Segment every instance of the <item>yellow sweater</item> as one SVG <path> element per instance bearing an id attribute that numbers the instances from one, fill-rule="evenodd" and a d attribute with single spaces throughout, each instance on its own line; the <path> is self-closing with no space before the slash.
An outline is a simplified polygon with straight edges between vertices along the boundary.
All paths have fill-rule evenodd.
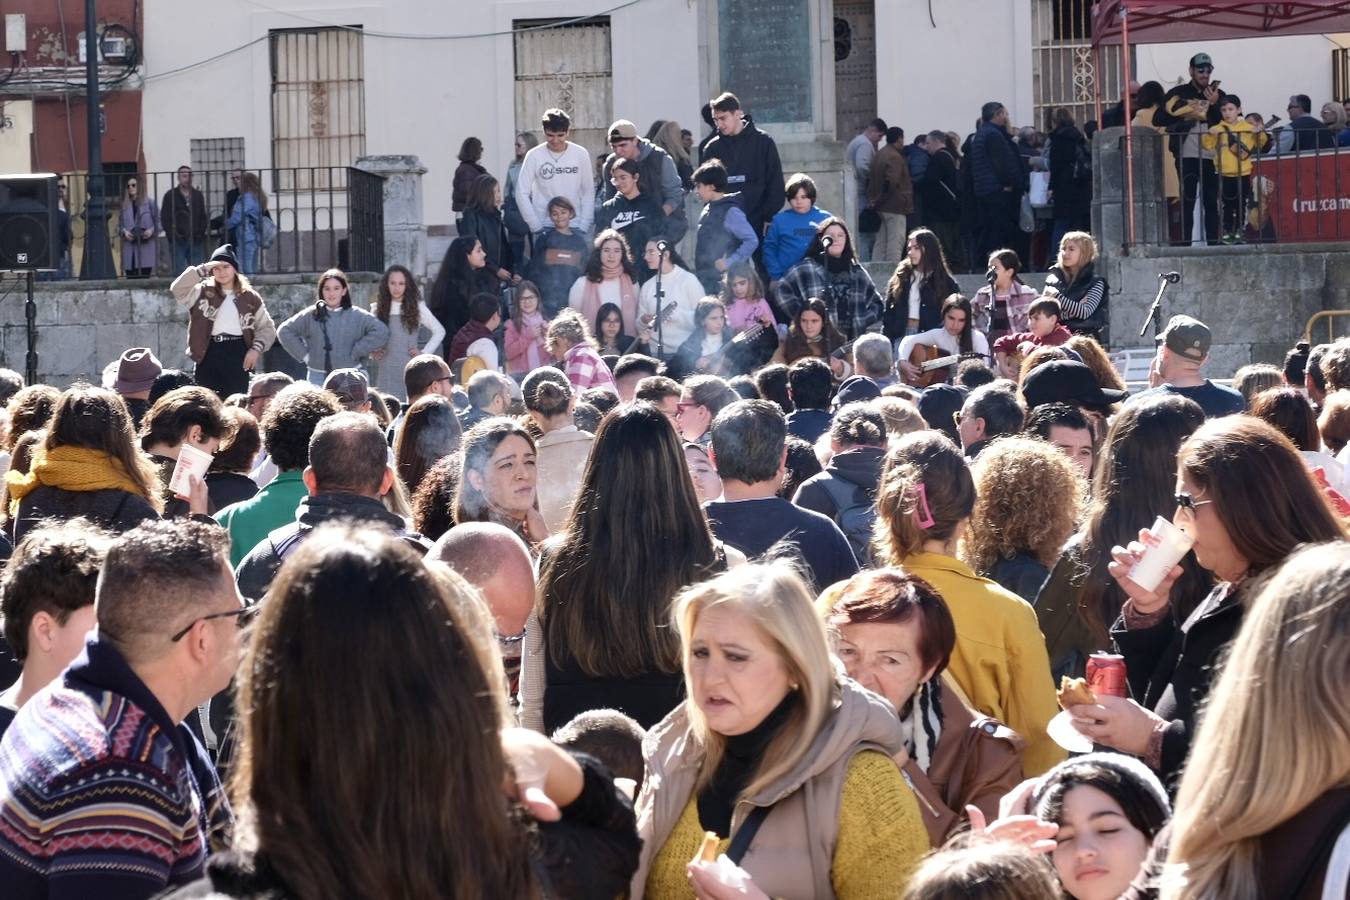
<path id="1" fill-rule="evenodd" d="M 1269 144 L 1269 136 L 1265 131 L 1257 132 L 1252 124 L 1243 118 L 1234 123 L 1221 122 L 1211 127 L 1201 138 L 1203 149 L 1216 151 L 1215 165 L 1218 175 L 1230 177 L 1241 177 L 1249 175 L 1253 170 L 1252 157 Z"/>
<path id="2" fill-rule="evenodd" d="M 1027 777 L 1039 776 L 1066 757 L 1066 752 L 1048 737 L 1045 727 L 1058 710 L 1046 645 L 1034 610 L 1026 601 L 975 572 L 955 558 L 935 553 L 915 553 L 905 559 L 900 567 L 930 583 L 946 601 L 956 625 L 957 643 L 947 670 L 975 709 L 1008 725 L 1027 741 L 1022 764 Z"/>
<path id="3" fill-rule="evenodd" d="M 859 753 L 849 762 L 840 804 L 839 830 L 830 877 L 838 900 L 875 900 L 900 896 L 908 878 L 930 846 L 916 797 L 891 759 L 873 750 Z M 653 861 L 646 885 L 646 897 L 652 900 L 685 900 L 694 896 L 686 874 L 686 866 L 698 852 L 705 832 L 698 818 L 696 795 L 691 797 L 672 831 Z M 719 853 L 725 853 L 731 841 L 727 837 L 719 843 Z"/>

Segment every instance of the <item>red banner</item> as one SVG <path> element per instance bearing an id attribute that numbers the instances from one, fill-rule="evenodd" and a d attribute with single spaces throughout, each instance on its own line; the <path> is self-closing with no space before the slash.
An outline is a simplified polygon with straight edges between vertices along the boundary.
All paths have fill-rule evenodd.
<path id="1" fill-rule="evenodd" d="M 1264 232 L 1268 222 L 1274 228 L 1273 240 L 1281 243 L 1337 241 L 1350 239 L 1350 152 L 1325 151 L 1287 155 L 1260 157 L 1254 162 L 1253 187 L 1258 206 L 1251 216 L 1258 230 Z"/>

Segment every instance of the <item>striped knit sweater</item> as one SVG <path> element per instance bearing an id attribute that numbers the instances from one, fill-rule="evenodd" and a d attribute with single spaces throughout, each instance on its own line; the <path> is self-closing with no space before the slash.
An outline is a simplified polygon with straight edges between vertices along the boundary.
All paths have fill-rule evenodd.
<path id="1" fill-rule="evenodd" d="M 228 841 L 232 820 L 219 781 L 205 753 L 187 728 L 175 723 L 114 647 L 91 637 L 85 652 L 57 682 L 26 703 L 0 743 L 0 884 L 6 900 L 33 898 L 98 898 L 102 900 L 138 900 L 155 896 L 166 887 L 201 878 L 207 853 Z"/>

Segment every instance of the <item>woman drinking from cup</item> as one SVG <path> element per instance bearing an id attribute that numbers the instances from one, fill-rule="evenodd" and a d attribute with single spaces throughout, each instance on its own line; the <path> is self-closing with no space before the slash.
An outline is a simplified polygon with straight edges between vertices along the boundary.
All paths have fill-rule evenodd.
<path id="1" fill-rule="evenodd" d="M 1209 420 L 1182 445 L 1178 453 L 1174 524 L 1190 540 L 1198 563 L 1219 582 L 1184 621 L 1173 610 L 1194 598 L 1172 597 L 1172 587 L 1183 571 L 1175 565 L 1154 590 L 1146 590 L 1128 576 L 1144 556 L 1146 547 L 1160 538 L 1147 528 L 1140 531 L 1140 541 L 1113 549 L 1109 571 L 1128 598 L 1110 634 L 1124 658 L 1133 699 L 1099 695 L 1097 704 L 1072 706 L 1075 728 L 1095 742 L 1142 758 L 1169 784 L 1177 778 L 1189 752 L 1197 714 L 1220 667 L 1220 658 L 1243 621 L 1245 593 L 1251 577 L 1281 563 L 1299 544 L 1343 539 L 1346 533 L 1317 488 L 1289 440 L 1266 423 L 1242 415 Z"/>

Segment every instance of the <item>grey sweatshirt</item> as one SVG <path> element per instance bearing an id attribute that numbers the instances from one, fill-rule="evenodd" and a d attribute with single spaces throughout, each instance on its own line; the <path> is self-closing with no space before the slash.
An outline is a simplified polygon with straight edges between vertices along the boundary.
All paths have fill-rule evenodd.
<path id="1" fill-rule="evenodd" d="M 311 371 L 326 373 L 339 368 L 358 367 L 362 358 L 386 345 L 389 334 L 388 326 L 367 311 L 357 307 L 330 309 L 322 323 L 316 315 L 316 306 L 312 305 L 287 319 L 278 330 L 278 339 L 286 351 L 296 359 L 305 363 Z M 324 335 L 326 329 L 331 348 L 326 365 Z"/>

